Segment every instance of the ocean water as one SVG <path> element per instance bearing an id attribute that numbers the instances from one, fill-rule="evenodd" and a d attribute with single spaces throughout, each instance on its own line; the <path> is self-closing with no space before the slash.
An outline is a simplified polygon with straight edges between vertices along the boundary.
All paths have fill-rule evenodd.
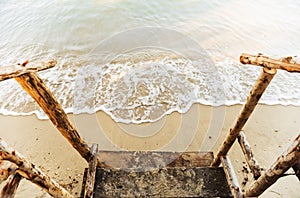
<path id="1" fill-rule="evenodd" d="M 300 2 L 292 0 L 280 1 L 255 0 L 251 1 L 223 0 L 212 1 L 178 0 L 129 1 L 95 0 L 85 1 L 57 0 L 33 1 L 5 0 L 0 2 L 0 67 L 26 61 L 35 61 L 55 58 L 58 62 L 57 67 L 38 73 L 67 112 L 80 113 L 93 113 L 100 110 L 105 111 L 117 122 L 132 123 L 153 122 L 174 111 L 184 113 L 195 103 L 215 106 L 240 104 L 244 102 L 262 68 L 239 64 L 239 55 L 244 52 L 255 54 L 263 53 L 272 57 L 295 56 L 300 55 Z M 26 115 L 35 113 L 41 119 L 46 118 L 38 106 L 13 79 L 0 82 L 0 113 L 6 115 Z M 259 103 L 265 104 L 300 105 L 300 74 L 292 74 L 279 70 Z"/>

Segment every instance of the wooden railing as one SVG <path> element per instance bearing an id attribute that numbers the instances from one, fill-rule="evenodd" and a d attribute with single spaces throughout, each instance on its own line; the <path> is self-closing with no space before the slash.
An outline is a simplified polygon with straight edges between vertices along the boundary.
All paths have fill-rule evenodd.
<path id="1" fill-rule="evenodd" d="M 295 63 L 292 59 L 292 57 L 286 57 L 279 60 L 272 59 L 261 54 L 255 56 L 247 54 L 242 54 L 240 57 L 240 62 L 244 64 L 250 64 L 264 67 L 263 68 L 261 74 L 250 93 L 244 106 L 233 128 L 230 130 L 212 163 L 211 166 L 219 166 L 222 162 L 227 179 L 230 188 L 234 197 L 255 197 L 261 195 L 264 191 L 278 180 L 288 169 L 293 168 L 296 176 L 300 179 L 299 171 L 300 169 L 300 136 L 299 134 L 284 153 L 278 157 L 271 167 L 262 173 L 258 164 L 254 157 L 249 143 L 247 142 L 245 133 L 242 130 L 245 124 L 255 108 L 259 100 L 276 73 L 277 68 L 291 72 L 300 72 L 300 64 Z M 249 166 L 255 180 L 253 184 L 243 193 L 238 183 L 230 161 L 227 155 L 228 152 L 232 146 L 237 138 L 245 156 L 246 161 Z"/>

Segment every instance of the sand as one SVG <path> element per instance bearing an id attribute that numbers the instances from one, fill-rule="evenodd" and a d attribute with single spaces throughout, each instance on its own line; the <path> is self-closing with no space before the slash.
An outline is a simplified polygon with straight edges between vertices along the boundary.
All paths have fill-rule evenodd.
<path id="1" fill-rule="evenodd" d="M 204 151 L 211 150 L 216 152 L 230 128 L 234 123 L 242 105 L 214 107 L 195 104 L 186 114 L 173 113 L 156 122 L 138 125 L 131 125 L 116 123 L 104 112 L 94 114 L 68 115 L 78 129 L 83 138 L 89 143 L 98 143 L 101 150 L 139 150 Z M 87 164 L 54 127 L 49 120 L 38 120 L 35 115 L 27 116 L 6 116 L 0 115 L 0 136 L 11 146 L 21 153 L 55 180 L 64 186 L 76 197 L 80 194 L 83 172 Z M 268 168 L 285 149 L 292 140 L 299 134 L 300 124 L 300 107 L 288 106 L 275 106 L 259 105 L 244 128 L 256 158 L 262 167 Z M 288 176 L 281 179 L 260 197 L 300 197 L 300 184 L 295 176 Z M 23 179 L 15 197 L 50 197 L 39 188 Z M 241 183 L 245 174 L 242 170 L 244 159 L 236 142 L 229 154 L 231 160 L 239 177 Z"/>

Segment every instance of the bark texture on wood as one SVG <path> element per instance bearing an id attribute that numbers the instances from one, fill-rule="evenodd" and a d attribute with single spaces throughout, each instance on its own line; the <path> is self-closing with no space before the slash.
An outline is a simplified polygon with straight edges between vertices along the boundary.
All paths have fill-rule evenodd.
<path id="1" fill-rule="evenodd" d="M 23 177 L 20 174 L 16 173 L 12 175 L 11 175 L 7 182 L 2 189 L 1 194 L 1 198 L 13 198 L 15 195 L 17 189 L 19 185 L 19 184 Z"/>
<path id="2" fill-rule="evenodd" d="M 219 166 L 220 164 L 220 157 L 226 155 L 236 139 L 240 132 L 243 128 L 248 119 L 255 108 L 257 104 L 263 93 L 269 84 L 276 73 L 276 69 L 273 69 L 263 68 L 260 76 L 250 93 L 244 106 L 234 126 L 230 131 L 218 152 L 214 160 L 211 165 L 212 166 Z"/>
<path id="3" fill-rule="evenodd" d="M 93 197 L 93 193 L 95 181 L 96 170 L 97 166 L 97 162 L 98 146 L 97 144 L 93 144 L 91 148 L 91 151 L 92 155 L 91 159 L 89 163 L 89 167 L 88 169 L 86 182 L 85 187 L 85 193 L 84 198 L 91 198 Z"/>
<path id="4" fill-rule="evenodd" d="M 76 129 L 70 121 L 67 116 L 63 109 L 54 96 L 37 74 L 29 73 L 15 78 L 22 87 L 39 105 L 47 115 L 54 125 L 73 147 L 78 151 L 81 156 L 89 162 L 91 157 L 91 152 L 90 152 L 88 144 L 82 139 L 80 135 Z M 99 162 L 101 166 L 100 160 L 97 161 Z"/>
<path id="5" fill-rule="evenodd" d="M 229 156 L 222 156 L 221 159 L 222 164 L 226 177 L 229 187 L 234 198 L 242 198 L 243 196 L 240 186 L 234 171 L 233 167 L 229 158 L 227 157 Z"/>
<path id="6" fill-rule="evenodd" d="M 256 197 L 260 195 L 269 187 L 273 184 L 289 169 L 294 165 L 297 163 L 300 158 L 300 135 L 298 135 L 298 136 L 293 142 L 289 148 L 280 156 L 272 166 L 261 175 L 245 193 L 246 198 L 247 197 Z"/>
<path id="7" fill-rule="evenodd" d="M 238 141 L 241 147 L 247 163 L 253 175 L 255 180 L 259 178 L 261 174 L 261 169 L 258 164 L 257 160 L 254 158 L 252 150 L 249 143 L 248 142 L 246 138 L 245 132 L 241 131 L 238 137 Z"/>
<path id="8" fill-rule="evenodd" d="M 7 143 L 0 138 L 0 159 L 5 160 L 7 160 L 17 165 L 18 166 L 17 173 L 18 173 L 23 177 L 29 180 L 37 185 L 43 189 L 51 195 L 55 197 L 61 197 L 72 198 L 73 196 L 57 183 L 44 173 L 38 168 L 33 164 L 31 163 L 26 159 L 19 153 L 7 145 Z"/>
<path id="9" fill-rule="evenodd" d="M 17 168 L 17 166 L 13 163 L 10 162 L 6 160 L 0 160 L 0 183 L 1 183 L 7 179 L 8 179 L 9 176 L 14 174 Z"/>
<path id="10" fill-rule="evenodd" d="M 51 60 L 47 62 L 40 62 L 38 63 L 34 62 L 24 63 L 16 65 L 0 67 L 0 81 L 20 76 L 27 73 L 41 71 L 50 68 L 54 67 L 56 64 L 57 63 L 56 60 Z"/>
<path id="11" fill-rule="evenodd" d="M 250 64 L 259 66 L 266 67 L 270 69 L 272 68 L 275 69 L 280 69 L 285 70 L 289 72 L 300 72 L 300 64 L 298 64 L 294 62 L 292 62 L 292 57 L 286 57 L 279 60 L 272 59 L 266 56 L 260 55 L 252 55 L 244 53 L 240 56 L 240 62 L 244 64 Z"/>

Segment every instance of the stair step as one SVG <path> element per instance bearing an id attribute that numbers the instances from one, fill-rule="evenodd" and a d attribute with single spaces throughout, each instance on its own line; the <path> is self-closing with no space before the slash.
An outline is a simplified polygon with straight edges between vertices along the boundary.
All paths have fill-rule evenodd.
<path id="1" fill-rule="evenodd" d="M 162 168 L 144 171 L 140 169 L 123 169 L 97 168 L 94 190 L 94 197 L 232 197 L 227 183 L 223 169 L 221 167 L 215 168 L 203 167 L 195 168 L 173 167 L 165 167 L 167 168 Z"/>
<path id="2" fill-rule="evenodd" d="M 213 152 L 167 152 L 145 151 L 99 151 L 99 159 L 110 168 L 97 167 L 95 179 L 94 192 L 94 197 L 232 197 L 226 179 L 224 171 L 221 167 L 214 168 L 208 167 L 213 160 Z M 87 170 L 86 168 L 83 180 L 83 188 L 82 195 L 83 197 Z"/>
<path id="3" fill-rule="evenodd" d="M 147 169 L 165 167 L 204 167 L 208 167 L 213 160 L 213 152 L 168 152 L 158 151 L 160 152 L 154 151 L 99 151 L 99 158 L 101 159 L 102 163 L 108 165 L 109 167 L 122 169 L 127 168 L 145 168 Z"/>

